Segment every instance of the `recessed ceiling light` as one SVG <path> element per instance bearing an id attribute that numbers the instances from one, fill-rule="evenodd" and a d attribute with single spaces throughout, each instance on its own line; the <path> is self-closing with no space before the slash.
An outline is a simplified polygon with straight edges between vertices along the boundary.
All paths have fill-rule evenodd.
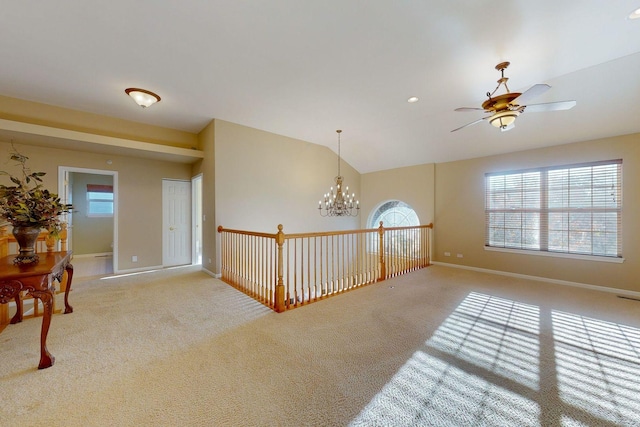
<path id="1" fill-rule="evenodd" d="M 640 18 L 640 7 L 629 14 L 628 18 L 631 19 L 636 19 Z"/>
<path id="2" fill-rule="evenodd" d="M 124 90 L 137 104 L 144 108 L 148 107 L 161 100 L 160 96 L 150 91 L 144 89 L 136 88 L 128 88 Z"/>
<path id="3" fill-rule="evenodd" d="M 419 98 L 414 96 L 409 98 L 408 98 L 407 102 L 412 103 L 418 102 Z"/>

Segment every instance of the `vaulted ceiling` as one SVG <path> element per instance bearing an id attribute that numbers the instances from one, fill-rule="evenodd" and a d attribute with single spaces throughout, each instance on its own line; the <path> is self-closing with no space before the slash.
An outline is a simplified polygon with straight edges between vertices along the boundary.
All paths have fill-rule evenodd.
<path id="1" fill-rule="evenodd" d="M 172 2 L 116 0 L 97 2 L 83 0 L 3 2 L 0 14 L 0 95 L 198 133 L 213 117 L 337 149 L 336 129 L 342 129 L 342 157 L 362 173 L 424 163 L 449 161 L 624 134 L 640 132 L 640 19 L 628 19 L 629 14 L 640 7 L 640 0 L 537 0 L 484 1 L 300 0 L 187 0 Z M 503 60 L 512 62 L 506 73 L 511 91 L 520 92 L 539 82 L 553 86 L 534 102 L 577 100 L 577 106 L 569 111 L 525 113 L 517 119 L 515 128 L 504 133 L 484 122 L 450 133 L 454 129 L 487 115 L 481 111 L 460 113 L 454 108 L 480 106 L 501 76 L 494 66 Z M 141 87 L 158 93 L 163 101 L 144 110 L 123 93 L 126 87 Z M 419 102 L 406 102 L 414 95 Z"/>

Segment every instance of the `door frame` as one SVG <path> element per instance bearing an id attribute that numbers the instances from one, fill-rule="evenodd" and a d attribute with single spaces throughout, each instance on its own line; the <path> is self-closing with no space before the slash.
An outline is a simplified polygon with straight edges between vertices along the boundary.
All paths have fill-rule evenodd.
<path id="1" fill-rule="evenodd" d="M 118 185 L 118 171 L 103 170 L 63 166 L 58 166 L 58 194 L 63 204 L 68 203 L 69 194 L 68 181 L 68 173 L 82 173 L 100 175 L 108 175 L 112 176 L 113 182 L 114 209 L 113 218 L 113 256 L 112 261 L 114 274 L 118 272 Z M 68 249 L 72 251 L 72 236 L 73 230 L 71 226 L 68 230 Z"/>
<path id="2" fill-rule="evenodd" d="M 193 230 L 192 239 L 192 265 L 198 264 L 202 265 L 202 256 L 203 244 L 202 240 L 203 236 L 202 229 L 202 194 L 203 174 L 201 173 L 191 178 L 192 200 L 192 232 Z M 198 262 L 198 253 L 197 242 L 200 242 L 200 248 L 199 252 L 200 258 L 200 262 Z"/>

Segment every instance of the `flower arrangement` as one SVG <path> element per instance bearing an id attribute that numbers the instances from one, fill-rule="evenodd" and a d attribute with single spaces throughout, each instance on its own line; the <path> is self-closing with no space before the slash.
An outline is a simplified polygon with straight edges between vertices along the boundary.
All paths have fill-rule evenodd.
<path id="1" fill-rule="evenodd" d="M 0 219 L 4 219 L 15 227 L 36 227 L 47 230 L 50 236 L 57 238 L 62 230 L 61 214 L 71 211 L 71 205 L 61 203 L 58 195 L 43 188 L 42 179 L 44 172 L 31 172 L 26 164 L 28 157 L 21 154 L 14 148 L 9 158 L 21 167 L 22 177 L 16 177 L 4 171 L 0 171 L 0 175 L 7 175 L 14 185 L 8 185 L 0 184 Z"/>

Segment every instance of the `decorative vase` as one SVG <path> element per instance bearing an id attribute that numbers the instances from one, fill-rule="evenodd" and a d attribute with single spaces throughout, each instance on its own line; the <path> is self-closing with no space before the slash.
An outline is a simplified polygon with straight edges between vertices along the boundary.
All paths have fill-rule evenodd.
<path id="1" fill-rule="evenodd" d="M 26 265 L 38 262 L 39 258 L 35 251 L 35 245 L 42 227 L 26 225 L 28 226 L 14 226 L 12 232 L 19 246 L 19 253 L 14 260 L 14 264 Z"/>

